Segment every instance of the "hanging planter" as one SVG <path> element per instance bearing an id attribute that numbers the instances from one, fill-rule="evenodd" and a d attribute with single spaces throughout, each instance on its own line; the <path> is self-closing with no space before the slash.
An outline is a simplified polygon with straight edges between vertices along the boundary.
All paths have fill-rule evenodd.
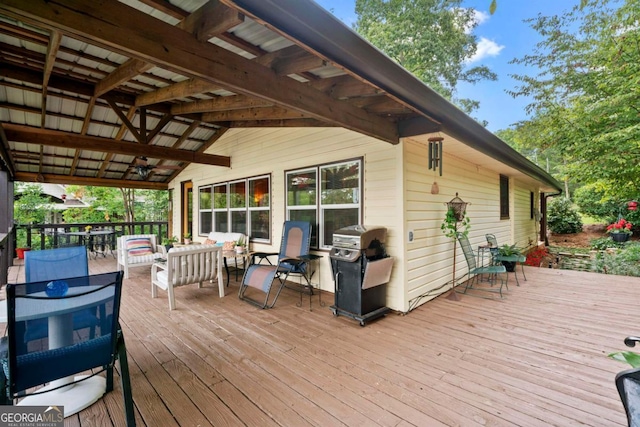
<path id="1" fill-rule="evenodd" d="M 631 235 L 632 234 L 622 233 L 611 233 L 610 235 L 612 239 L 613 240 L 617 242 L 624 242 L 628 241 Z"/>

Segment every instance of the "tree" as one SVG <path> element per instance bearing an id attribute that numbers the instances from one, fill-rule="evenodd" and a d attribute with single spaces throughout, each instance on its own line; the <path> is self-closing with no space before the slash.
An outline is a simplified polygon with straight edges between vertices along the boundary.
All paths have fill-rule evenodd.
<path id="1" fill-rule="evenodd" d="M 456 85 L 461 81 L 473 83 L 486 79 L 495 80 L 497 76 L 485 66 L 466 67 L 466 62 L 477 50 L 477 40 L 471 31 L 477 26 L 473 10 L 461 7 L 462 0 L 356 0 L 356 13 L 358 17 L 354 27 L 357 32 L 444 97 L 453 101 L 465 111 L 470 112 L 478 107 L 478 102 L 470 99 L 455 99 Z"/>
<path id="2" fill-rule="evenodd" d="M 640 14 L 640 3 L 636 0 L 591 0 L 582 2 L 564 15 L 547 17 L 539 16 L 529 23 L 544 38 L 530 54 L 513 62 L 540 69 L 539 74 L 514 76 L 522 84 L 511 92 L 515 96 L 530 96 L 534 98 L 527 110 L 534 115 L 532 122 L 545 123 L 544 139 L 566 160 L 567 174 L 582 183 L 600 183 L 609 197 L 622 199 L 635 197 L 640 176 L 639 148 L 640 140 L 640 86 L 637 79 L 640 74 L 640 30 L 637 19 Z"/>
<path id="3" fill-rule="evenodd" d="M 46 216 L 51 209 L 51 205 L 47 197 L 42 196 L 43 189 L 41 185 L 37 184 L 29 184 L 17 183 L 17 196 L 14 205 L 14 222 L 18 224 L 41 224 L 45 222 Z"/>
<path id="4" fill-rule="evenodd" d="M 127 188 L 68 186 L 68 191 L 82 197 L 91 208 L 69 209 L 64 212 L 66 222 L 101 222 L 118 219 L 125 222 L 146 221 L 162 221 L 167 219 L 168 201 L 168 192 L 157 190 L 136 190 Z"/>

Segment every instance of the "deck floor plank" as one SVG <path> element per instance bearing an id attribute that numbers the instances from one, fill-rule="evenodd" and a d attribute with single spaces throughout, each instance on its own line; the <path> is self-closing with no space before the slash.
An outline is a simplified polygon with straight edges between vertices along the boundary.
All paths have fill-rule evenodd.
<path id="1" fill-rule="evenodd" d="M 357 426 L 366 425 L 390 427 L 425 426 L 626 426 L 625 415 L 612 379 L 626 366 L 607 357 L 608 353 L 624 349 L 623 337 L 637 333 L 635 314 L 640 303 L 640 279 L 553 269 L 526 268 L 527 279 L 516 286 L 512 276 L 503 300 L 492 294 L 465 294 L 457 303 L 441 296 L 403 316 L 393 313 L 362 328 L 355 320 L 331 315 L 332 293 L 323 294 L 324 308 L 314 296 L 311 312 L 306 297 L 299 308 L 299 294 L 285 288 L 273 310 L 261 310 L 237 299 L 237 283 L 232 279 L 223 299 L 218 297 L 218 283 L 207 283 L 200 289 L 195 285 L 176 288 L 177 309 L 169 312 L 166 291 L 153 300 L 150 295 L 150 268 L 135 268 L 124 284 L 120 318 L 127 345 L 137 422 L 141 426 Z M 113 392 L 79 414 L 65 419 L 65 426 L 124 426 L 120 379 L 116 371 Z M 115 270 L 115 259 L 108 257 L 89 262 L 92 274 Z M 25 273 L 20 265 L 10 268 L 9 277 L 18 283 Z"/>

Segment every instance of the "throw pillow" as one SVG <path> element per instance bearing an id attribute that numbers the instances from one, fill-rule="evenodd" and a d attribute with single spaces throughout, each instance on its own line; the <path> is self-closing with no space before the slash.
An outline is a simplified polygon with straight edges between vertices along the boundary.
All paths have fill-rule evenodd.
<path id="1" fill-rule="evenodd" d="M 233 251 L 235 247 L 235 241 L 225 241 L 223 245 L 223 251 Z"/>
<path id="2" fill-rule="evenodd" d="M 129 256 L 140 256 L 153 254 L 151 242 L 150 238 L 130 238 L 126 240 L 126 249 Z"/>
<path id="3" fill-rule="evenodd" d="M 211 245 L 216 244 L 216 240 L 209 239 L 207 238 L 204 243 L 204 244 Z"/>

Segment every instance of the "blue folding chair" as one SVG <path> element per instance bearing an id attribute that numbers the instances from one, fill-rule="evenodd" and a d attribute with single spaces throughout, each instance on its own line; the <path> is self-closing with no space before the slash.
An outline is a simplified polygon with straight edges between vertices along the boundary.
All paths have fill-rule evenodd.
<path id="1" fill-rule="evenodd" d="M 25 282 L 51 281 L 76 277 L 88 276 L 88 254 L 85 246 L 73 246 L 46 250 L 30 251 L 25 253 Z M 47 325 L 46 318 L 27 321 L 24 336 L 24 343 L 45 338 Z M 74 324 L 78 329 L 90 328 L 90 333 L 93 337 L 98 320 L 95 308 L 88 310 L 81 311 L 75 314 L 78 318 L 74 320 Z"/>
<path id="2" fill-rule="evenodd" d="M 272 308 L 283 288 L 289 275 L 293 273 L 304 278 L 307 286 L 299 291 L 313 294 L 313 289 L 310 282 L 309 264 L 312 259 L 309 254 L 311 234 L 311 224 L 303 221 L 285 221 L 283 228 L 283 233 L 279 253 L 252 253 L 252 260 L 258 258 L 258 262 L 251 265 L 245 270 L 239 292 L 239 298 L 262 308 Z M 256 289 L 267 294 L 263 302 L 247 296 L 246 292 L 250 288 Z M 269 300 L 273 282 L 277 279 L 280 284 L 271 302 Z M 278 260 L 276 265 L 271 264 L 268 257 L 278 255 Z M 261 264 L 261 260 L 267 260 L 270 264 Z"/>
<path id="3" fill-rule="evenodd" d="M 67 247 L 45 250 L 30 251 L 25 253 L 25 282 L 31 282 L 61 279 L 88 275 L 88 258 L 86 246 L 72 246 Z"/>

